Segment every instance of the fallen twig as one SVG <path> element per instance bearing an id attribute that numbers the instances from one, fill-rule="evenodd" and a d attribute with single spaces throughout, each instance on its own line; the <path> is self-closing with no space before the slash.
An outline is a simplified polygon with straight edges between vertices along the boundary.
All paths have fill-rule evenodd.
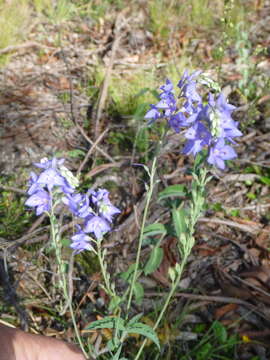
<path id="1" fill-rule="evenodd" d="M 255 306 L 251 304 L 246 301 L 236 298 L 232 297 L 214 296 L 199 295 L 195 294 L 183 293 L 176 293 L 173 297 L 179 298 L 183 298 L 195 300 L 200 300 L 210 302 L 214 302 L 229 303 L 242 305 L 248 308 L 253 312 L 255 313 L 268 322 L 270 322 L 270 317 L 267 316 L 259 311 Z M 165 292 L 145 292 L 145 296 L 148 297 L 163 297 L 167 295 L 167 293 Z"/>
<path id="2" fill-rule="evenodd" d="M 25 49 L 33 47 L 49 49 L 56 49 L 53 47 L 47 46 L 43 44 L 38 43 L 34 41 L 30 41 L 19 45 L 10 45 L 2 49 L 0 49 L 0 55 L 18 51 L 18 50 Z"/>
<path id="3" fill-rule="evenodd" d="M 257 225 L 248 225 L 242 224 L 232 221 L 228 220 L 224 220 L 217 218 L 202 218 L 204 217 L 198 219 L 199 222 L 212 223 L 221 225 L 225 225 L 231 227 L 237 228 L 241 230 L 249 233 L 256 234 L 261 228 L 261 226 Z"/>
<path id="4" fill-rule="evenodd" d="M 89 158 L 95 149 L 98 144 L 104 137 L 108 131 L 109 130 L 108 128 L 104 130 L 92 145 L 85 157 L 81 164 L 80 165 L 77 171 L 77 177 L 80 174 L 83 168 L 89 159 Z"/>

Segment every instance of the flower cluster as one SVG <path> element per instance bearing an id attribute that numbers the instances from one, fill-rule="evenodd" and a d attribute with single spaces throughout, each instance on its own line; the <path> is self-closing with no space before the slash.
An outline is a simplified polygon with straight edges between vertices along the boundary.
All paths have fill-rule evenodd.
<path id="1" fill-rule="evenodd" d="M 176 98 L 172 82 L 167 78 L 165 85 L 160 87 L 161 92 L 159 96 L 160 101 L 155 105 L 151 104 L 151 109 L 146 113 L 145 118 L 150 124 L 161 118 L 167 119 L 168 126 L 178 133 L 183 129 L 186 140 L 183 153 L 195 155 L 205 148 L 209 149 L 207 159 L 208 163 L 217 167 L 223 170 L 225 169 L 225 160 L 229 160 L 237 157 L 236 151 L 229 145 L 234 142 L 234 138 L 243 135 L 238 128 L 238 123 L 234 121 L 231 115 L 235 107 L 227 102 L 222 92 L 216 96 L 209 92 L 207 100 L 203 100 L 197 89 L 198 83 L 204 84 L 208 82 L 200 78 L 201 72 L 197 71 L 189 75 L 186 70 L 177 86 L 181 90 L 177 100 Z"/>
<path id="2" fill-rule="evenodd" d="M 77 228 L 78 232 L 72 237 L 72 242 L 71 247 L 78 252 L 87 249 L 91 250 L 92 246 L 88 243 L 91 239 L 87 234 L 91 233 L 95 235 L 96 239 L 99 240 L 111 229 L 111 224 L 113 220 L 113 216 L 121 212 L 119 209 L 112 205 L 109 199 L 109 194 L 107 190 L 103 189 L 99 189 L 96 191 L 90 190 L 85 194 L 76 193 L 72 194 L 68 194 L 63 198 L 63 202 L 67 205 L 72 213 L 83 221 L 83 228 L 78 225 Z"/>
<path id="3" fill-rule="evenodd" d="M 25 203 L 29 207 L 35 208 L 37 216 L 45 212 L 50 213 L 54 204 L 60 199 L 69 209 L 72 214 L 76 217 L 82 219 L 83 223 L 83 227 L 77 224 L 77 233 L 71 237 L 72 241 L 71 247 L 78 253 L 83 250 L 92 250 L 91 242 L 91 238 L 88 234 L 94 234 L 97 240 L 102 238 L 104 234 L 110 231 L 114 215 L 120 213 L 119 209 L 112 205 L 109 199 L 109 192 L 103 188 L 96 191 L 90 190 L 85 194 L 81 194 L 75 191 L 78 184 L 78 180 L 63 164 L 65 159 L 58 159 L 54 158 L 50 160 L 43 158 L 40 163 L 34 163 L 35 166 L 43 170 L 38 176 L 35 172 L 31 172 L 28 191 L 29 197 Z"/>

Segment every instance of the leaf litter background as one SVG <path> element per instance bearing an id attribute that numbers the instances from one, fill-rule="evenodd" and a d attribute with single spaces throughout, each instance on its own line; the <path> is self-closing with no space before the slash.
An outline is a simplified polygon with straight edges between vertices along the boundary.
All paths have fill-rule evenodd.
<path id="1" fill-rule="evenodd" d="M 238 346 L 235 359 L 269 358 L 270 318 L 270 263 L 269 259 L 270 237 L 269 211 L 270 159 L 270 122 L 269 87 L 263 88 L 260 82 L 262 77 L 269 78 L 270 70 L 269 52 L 270 42 L 270 5 L 268 1 L 251 3 L 249 40 L 254 50 L 259 45 L 268 50 L 251 55 L 249 61 L 258 65 L 252 81 L 256 84 L 258 97 L 254 103 L 245 101 L 236 89 L 241 73 L 233 44 L 226 50 L 220 64 L 213 56 L 213 51 L 219 46 L 221 34 L 214 31 L 202 36 L 199 29 L 179 28 L 165 41 L 147 28 L 148 16 L 144 1 L 121 11 L 112 6 L 110 15 L 95 21 L 89 17 L 75 17 L 57 24 L 33 18 L 33 25 L 23 43 L 0 50 L 0 55 L 10 55 L 9 61 L 0 69 L 0 123 L 1 215 L 4 219 L 1 227 L 0 248 L 1 320 L 51 336 L 70 339 L 73 333 L 68 314 L 62 318 L 54 312 L 54 304 L 60 299 L 55 287 L 55 268 L 52 255 L 47 248 L 49 236 L 47 219 L 35 219 L 29 212 L 23 215 L 23 192 L 32 163 L 45 156 L 56 154 L 67 158 L 68 165 L 75 172 L 80 169 L 85 186 L 109 187 L 114 201 L 122 210 L 113 233 L 106 241 L 111 274 L 117 274 L 126 270 L 134 260 L 141 213 L 144 205 L 143 171 L 131 165 L 147 159 L 156 140 L 154 133 L 149 133 L 149 144 L 140 148 L 133 142 L 139 126 L 135 117 L 117 106 L 112 87 L 118 81 L 128 84 L 139 71 L 155 70 L 157 87 L 165 80 L 167 64 L 174 64 L 185 55 L 187 65 L 208 70 L 213 78 L 220 76 L 224 92 L 238 108 L 234 113 L 245 135 L 240 139 L 237 149 L 239 156 L 227 173 L 215 173 L 208 189 L 209 208 L 197 225 L 196 242 L 177 295 L 159 334 L 165 348 L 177 341 L 179 354 L 188 352 L 203 333 L 194 330 L 196 324 L 211 324 L 216 319 L 245 342 Z M 81 329 L 106 312 L 109 301 L 99 286 L 101 278 L 96 260 L 90 253 L 70 260 L 74 267 L 74 300 Z M 168 268 L 175 263 L 175 239 L 167 236 L 162 243 L 165 256 L 158 270 L 151 275 L 140 279 L 145 291 L 145 298 L 140 306 L 133 306 L 134 313 L 144 311 L 147 321 L 152 322 L 147 316 L 161 301 L 169 286 Z M 160 190 L 166 185 L 191 183 L 187 170 L 191 162 L 180 153 L 178 136 L 171 134 L 159 160 Z M 153 201 L 149 222 L 169 223 L 169 213 L 162 204 Z M 81 331 L 93 343 L 100 344 L 111 333 L 88 333 Z M 144 246 L 143 258 L 147 258 L 150 247 Z M 20 219 L 22 223 L 13 231 L 13 224 Z M 181 318 L 181 329 L 172 325 Z M 149 86 L 142 81 L 138 91 Z M 66 224 L 67 238 L 72 224 Z M 117 280 L 117 287 L 121 290 L 124 285 Z M 60 33 L 62 41 L 56 41 Z M 65 257 L 71 257 L 68 249 Z M 143 122 L 141 111 L 140 127 Z M 9 267 L 6 273 L 5 261 Z"/>

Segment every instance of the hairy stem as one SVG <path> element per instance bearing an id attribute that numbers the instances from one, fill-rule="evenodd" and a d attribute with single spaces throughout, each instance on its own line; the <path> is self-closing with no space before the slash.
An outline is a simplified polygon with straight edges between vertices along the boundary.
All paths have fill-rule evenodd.
<path id="1" fill-rule="evenodd" d="M 187 230 L 184 237 L 181 233 L 178 241 L 180 252 L 182 256 L 181 261 L 177 270 L 177 274 L 176 279 L 173 283 L 170 291 L 167 297 L 153 328 L 153 330 L 156 330 L 160 323 L 167 309 L 172 298 L 176 291 L 181 279 L 183 271 L 186 265 L 187 261 L 192 249 L 194 242 L 194 238 L 195 226 L 203 210 L 205 202 L 205 197 L 204 193 L 206 184 L 208 180 L 206 176 L 207 174 L 206 169 L 200 169 L 197 176 L 194 172 L 194 177 L 192 182 L 191 189 L 192 189 L 191 194 L 192 197 L 190 210 L 189 217 L 187 220 Z M 138 360 L 145 346 L 147 339 L 145 339 L 140 347 L 138 352 L 134 360 Z"/>
<path id="2" fill-rule="evenodd" d="M 166 311 L 173 296 L 176 291 L 178 286 L 181 279 L 182 274 L 187 261 L 188 256 L 187 256 L 183 258 L 181 262 L 179 272 L 177 277 L 171 288 L 171 289 L 161 310 L 157 320 L 156 321 L 154 327 L 153 325 L 153 330 L 156 330 L 160 323 L 164 315 L 165 311 Z M 147 342 L 147 339 L 145 339 L 141 345 L 137 354 L 134 360 L 138 360 Z"/>
<path id="3" fill-rule="evenodd" d="M 108 278 L 104 262 L 104 257 L 102 253 L 101 242 L 102 241 L 97 241 L 97 254 L 101 270 L 102 274 L 105 284 L 105 289 L 108 295 L 112 296 L 111 297 L 115 296 L 115 295 L 111 288 L 109 278 Z"/>
<path id="4" fill-rule="evenodd" d="M 145 226 L 149 208 L 150 202 L 152 195 L 155 181 L 154 181 L 156 169 L 156 165 L 157 157 L 154 157 L 150 173 L 150 182 L 148 191 L 146 197 L 147 195 L 146 203 L 144 211 L 143 216 L 140 232 L 139 240 L 136 258 L 135 266 L 131 284 L 127 306 L 127 317 L 130 308 L 134 290 L 135 283 L 137 279 L 138 270 L 140 258 L 142 243 L 144 231 Z"/>
<path id="5" fill-rule="evenodd" d="M 77 325 L 72 304 L 72 300 L 69 295 L 68 292 L 67 282 L 64 270 L 64 263 L 62 259 L 61 248 L 61 243 L 58 230 L 53 211 L 53 206 L 50 214 L 49 214 L 51 226 L 51 237 L 53 245 L 55 249 L 56 258 L 59 277 L 59 287 L 62 289 L 65 300 L 71 315 L 73 325 L 77 339 L 84 356 L 88 359 L 88 356 L 84 348 L 80 334 Z M 66 309 L 65 305 L 62 309 Z M 60 315 L 63 315 L 62 311 Z"/>

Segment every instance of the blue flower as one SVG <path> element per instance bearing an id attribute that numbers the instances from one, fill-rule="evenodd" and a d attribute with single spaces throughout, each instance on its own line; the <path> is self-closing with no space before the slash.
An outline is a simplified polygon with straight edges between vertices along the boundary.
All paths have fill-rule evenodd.
<path id="1" fill-rule="evenodd" d="M 37 216 L 41 214 L 46 211 L 49 212 L 51 208 L 51 201 L 50 194 L 46 191 L 42 189 L 41 189 L 39 190 L 38 190 L 26 200 L 25 205 L 36 208 L 36 214 Z"/>
<path id="2" fill-rule="evenodd" d="M 190 75 L 188 75 L 188 71 L 185 71 L 177 86 L 180 88 L 181 92 L 181 97 L 185 97 L 187 101 L 191 103 L 199 103 L 203 102 L 201 97 L 198 93 L 196 88 L 197 84 L 196 78 L 200 75 L 201 71 L 196 71 Z"/>
<path id="3" fill-rule="evenodd" d="M 145 118 L 150 120 L 149 124 L 160 118 L 165 118 L 169 127 L 179 134 L 182 129 L 185 129 L 184 135 L 187 140 L 182 153 L 196 155 L 206 147 L 208 150 L 208 162 L 220 168 L 224 169 L 225 165 L 224 161 L 233 158 L 237 156 L 234 149 L 226 143 L 235 143 L 234 138 L 242 135 L 242 133 L 238 128 L 238 122 L 234 121 L 232 117 L 232 113 L 236 107 L 228 103 L 223 93 L 216 96 L 210 93 L 208 95 L 208 101 L 203 101 L 197 89 L 197 83 L 211 85 L 211 82 L 207 82 L 200 77 L 201 71 L 195 71 L 190 75 L 186 70 L 177 85 L 180 90 L 177 104 L 172 82 L 167 79 L 165 84 L 160 87 L 161 92 L 159 96 L 159 102 L 155 105 L 151 105 L 151 109 L 147 113 Z M 215 92 L 218 87 L 213 85 Z"/>
<path id="4" fill-rule="evenodd" d="M 113 205 L 110 201 L 109 196 L 109 192 L 105 189 L 99 189 L 96 191 L 91 191 L 90 193 L 92 202 L 97 206 L 98 210 L 98 214 L 104 218 L 111 223 L 113 221 L 112 217 L 117 214 L 121 212 L 120 210 Z"/>
<path id="5" fill-rule="evenodd" d="M 79 253 L 84 250 L 88 250 L 92 251 L 93 249 L 93 248 L 90 242 L 91 240 L 91 238 L 86 234 L 84 232 L 81 228 L 81 227 L 77 225 L 78 232 L 71 237 L 72 242 L 70 246 L 74 251 L 75 249 L 75 253 Z"/>
<path id="6" fill-rule="evenodd" d="M 155 105 L 151 105 L 150 104 L 151 108 L 146 114 L 144 118 L 147 120 L 149 120 L 148 122 L 148 126 L 149 125 L 154 122 L 161 117 L 161 115 L 159 111 L 157 109 Z"/>
<path id="7" fill-rule="evenodd" d="M 38 190 L 42 189 L 42 185 L 41 185 L 37 183 L 38 177 L 38 175 L 33 172 L 30 173 L 30 178 L 28 183 L 29 187 L 29 188 L 27 192 L 30 196 L 31 195 L 34 193 Z"/>
<path id="8" fill-rule="evenodd" d="M 222 170 L 226 169 L 225 168 L 225 164 L 224 160 L 229 160 L 233 159 L 237 157 L 237 155 L 233 148 L 230 146 L 225 144 L 225 142 L 223 138 L 221 138 L 217 140 L 217 141 L 210 149 L 209 151 L 209 155 L 207 160 L 209 164 L 211 164 Z"/>
<path id="9" fill-rule="evenodd" d="M 209 146 L 211 141 L 211 133 L 209 132 L 204 124 L 200 122 L 196 122 L 186 131 L 185 136 L 188 140 L 183 150 L 183 153 L 188 154 L 193 154 L 194 156 L 199 152 L 206 146 Z"/>
<path id="10" fill-rule="evenodd" d="M 171 116 L 168 121 L 169 126 L 177 133 L 179 133 L 181 129 L 182 128 L 186 126 L 187 126 L 188 122 L 187 123 L 187 119 L 185 116 L 182 112 L 179 112 L 174 115 Z"/>
<path id="11" fill-rule="evenodd" d="M 146 113 L 145 118 L 147 120 L 151 120 L 147 122 L 150 124 L 154 122 L 158 119 L 162 117 L 166 117 L 168 121 L 173 114 L 174 114 L 177 109 L 176 105 L 176 101 L 174 93 L 173 86 L 172 82 L 168 79 L 167 79 L 165 84 L 160 87 L 161 92 L 162 91 L 159 95 L 160 101 L 155 105 L 150 105 L 151 109 Z"/>
<path id="12" fill-rule="evenodd" d="M 209 94 L 208 100 L 209 102 L 209 117 L 211 121 L 213 135 L 217 135 L 218 138 L 221 137 L 225 138 L 231 142 L 234 137 L 242 136 L 242 132 L 238 128 L 238 123 L 234 121 L 231 115 L 235 108 L 235 107 L 227 102 L 223 93 L 221 93 L 215 102 L 215 100 L 212 94 Z"/>
<path id="13" fill-rule="evenodd" d="M 194 82 L 193 80 L 200 75 L 202 71 L 200 70 L 198 70 L 194 72 L 190 75 L 188 75 L 188 70 L 185 70 L 182 77 L 178 83 L 177 86 L 181 89 L 188 83 Z"/>
<path id="14" fill-rule="evenodd" d="M 69 186 L 69 185 L 64 177 L 59 174 L 54 168 L 49 168 L 45 170 L 39 175 L 39 176 L 36 182 L 36 183 L 41 185 L 42 186 L 47 186 L 48 190 L 51 192 L 54 186 L 60 186 L 64 192 L 69 192 L 67 193 L 74 191 L 74 189 Z"/>
<path id="15" fill-rule="evenodd" d="M 84 194 L 77 193 L 75 194 L 68 194 L 64 197 L 62 199 L 63 203 L 68 206 L 73 215 L 77 216 L 81 218 L 85 218 L 90 215 L 93 211 L 90 206 L 89 198 L 88 196 Z"/>
<path id="16" fill-rule="evenodd" d="M 174 91 L 173 88 L 173 83 L 168 79 L 166 79 L 166 83 L 160 87 L 160 91 L 161 90 L 165 93 L 170 93 Z"/>
<path id="17" fill-rule="evenodd" d="M 84 229 L 83 229 L 85 233 L 94 233 L 95 237 L 98 239 L 102 239 L 102 238 L 106 232 L 107 233 L 111 229 L 109 224 L 106 220 L 99 216 L 94 216 L 89 216 L 86 220 Z"/>

